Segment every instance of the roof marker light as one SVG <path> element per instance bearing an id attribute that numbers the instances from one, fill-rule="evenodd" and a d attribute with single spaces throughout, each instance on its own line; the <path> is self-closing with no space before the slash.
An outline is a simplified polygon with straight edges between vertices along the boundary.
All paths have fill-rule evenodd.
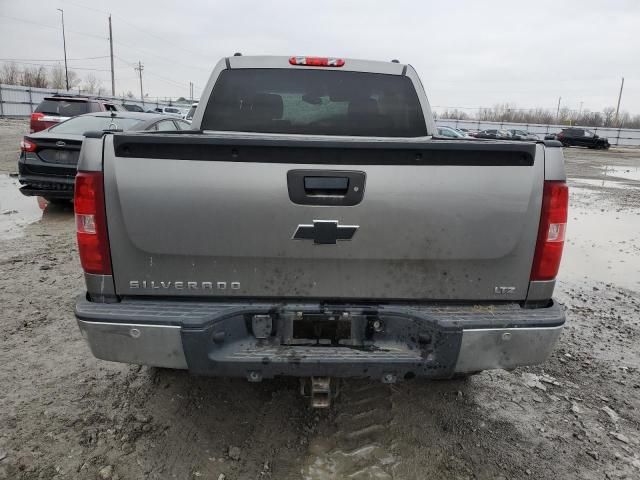
<path id="1" fill-rule="evenodd" d="M 294 56 L 289 59 L 289 63 L 292 65 L 303 66 L 326 67 L 341 67 L 345 65 L 345 60 L 340 58 L 318 57 L 308 57 Z"/>

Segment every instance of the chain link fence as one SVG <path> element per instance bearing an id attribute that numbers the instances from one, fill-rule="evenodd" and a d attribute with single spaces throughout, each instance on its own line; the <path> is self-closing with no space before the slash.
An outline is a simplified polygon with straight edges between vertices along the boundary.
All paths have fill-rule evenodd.
<path id="1" fill-rule="evenodd" d="M 136 98 L 118 97 L 114 97 L 106 95 L 84 94 L 74 91 L 29 87 L 13 85 L 0 84 L 0 117 L 28 117 L 34 112 L 36 108 L 44 98 L 56 94 L 67 94 L 80 95 L 95 98 L 103 98 L 122 103 L 139 105 L 146 110 L 151 110 L 158 107 L 165 106 L 177 106 L 183 108 L 187 108 L 192 104 L 189 102 L 178 104 L 176 102 L 164 101 L 160 99 L 153 100 L 145 98 L 144 101 Z"/>
<path id="2" fill-rule="evenodd" d="M 56 94 L 78 94 L 77 92 L 71 91 L 0 84 L 0 117 L 29 117 L 44 98 Z M 554 125 L 489 121 L 471 120 L 443 119 L 441 118 L 436 121 L 437 125 L 475 130 L 496 129 L 516 129 L 525 130 L 535 134 L 542 138 L 546 135 L 554 134 L 567 127 L 566 125 Z M 577 124 L 572 127 L 589 129 L 601 137 L 607 137 L 611 145 L 635 147 L 640 146 L 640 129 L 633 129 L 598 127 L 582 127 Z M 177 104 L 176 102 L 164 101 L 160 99 L 153 100 L 122 97 L 115 97 L 104 95 L 83 95 L 88 97 L 103 98 L 123 103 L 139 105 L 147 111 L 162 106 L 176 106 L 188 109 L 190 103 Z"/>
<path id="3" fill-rule="evenodd" d="M 554 125 L 523 123 L 517 123 L 490 121 L 446 119 L 440 118 L 435 122 L 439 126 L 446 126 L 454 128 L 461 128 L 471 130 L 501 129 L 508 130 L 515 129 L 524 130 L 537 135 L 542 139 L 547 135 L 555 134 L 559 133 L 562 129 L 569 128 L 567 125 Z M 640 129 L 634 129 L 615 128 L 599 127 L 591 127 L 576 125 L 572 125 L 571 128 L 583 128 L 591 131 L 601 137 L 606 137 L 612 146 L 629 147 L 636 147 L 640 146 Z"/>

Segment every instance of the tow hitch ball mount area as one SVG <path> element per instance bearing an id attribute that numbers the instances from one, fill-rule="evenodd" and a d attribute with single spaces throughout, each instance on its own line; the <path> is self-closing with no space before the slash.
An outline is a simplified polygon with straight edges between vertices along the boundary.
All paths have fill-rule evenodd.
<path id="1" fill-rule="evenodd" d="M 309 398 L 310 402 L 312 408 L 330 408 L 331 400 L 337 396 L 337 389 L 334 388 L 338 381 L 329 377 L 310 377 L 312 378 L 300 379 L 300 390 L 302 395 Z"/>
<path id="2" fill-rule="evenodd" d="M 300 311 L 295 311 L 281 316 L 288 320 L 287 326 L 283 329 L 286 333 L 282 341 L 287 344 L 346 345 L 357 345 L 361 344 L 362 339 L 357 339 L 358 335 L 354 335 L 352 323 L 358 324 L 357 316 L 347 311 L 339 312 L 307 313 Z M 300 379 L 300 391 L 303 396 L 309 398 L 312 408 L 326 408 L 330 407 L 332 399 L 337 397 L 339 380 L 328 376 L 314 376 Z M 252 333 L 257 340 L 266 341 L 273 333 L 278 321 L 270 315 L 252 315 L 251 322 Z M 371 332 L 382 332 L 385 323 L 378 316 L 363 315 L 361 319 L 365 321 L 364 330 Z M 257 371 L 249 371 L 246 379 L 251 382 L 258 382 L 262 381 L 262 375 Z M 383 383 L 395 383 L 397 379 L 396 375 L 389 373 L 380 378 Z"/>

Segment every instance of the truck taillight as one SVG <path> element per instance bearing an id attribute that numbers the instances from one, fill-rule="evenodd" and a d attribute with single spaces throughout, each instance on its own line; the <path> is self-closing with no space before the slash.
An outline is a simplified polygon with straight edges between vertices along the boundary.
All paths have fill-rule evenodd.
<path id="1" fill-rule="evenodd" d="M 568 213 L 568 187 L 564 181 L 545 181 L 537 243 L 530 280 L 552 280 L 557 276 L 563 251 Z"/>
<path id="2" fill-rule="evenodd" d="M 106 223 L 103 176 L 101 172 L 78 172 L 75 181 L 74 206 L 75 212 L 78 246 L 82 267 L 86 273 L 105 275 L 112 275 L 111 262 Z"/>
<path id="3" fill-rule="evenodd" d="M 305 66 L 328 67 L 341 67 L 345 65 L 345 60 L 339 58 L 317 57 L 302 57 L 294 56 L 289 59 L 289 63 L 292 65 Z"/>

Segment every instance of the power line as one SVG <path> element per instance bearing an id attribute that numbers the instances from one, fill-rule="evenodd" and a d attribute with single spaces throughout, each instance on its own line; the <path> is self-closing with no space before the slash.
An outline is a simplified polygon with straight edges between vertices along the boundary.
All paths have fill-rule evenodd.
<path id="1" fill-rule="evenodd" d="M 624 84 L 624 77 L 622 77 L 622 80 L 618 98 L 616 110 L 615 115 L 615 120 L 617 123 L 618 118 L 621 100 Z"/>
<path id="2" fill-rule="evenodd" d="M 168 59 L 166 57 L 149 52 L 146 52 L 128 44 L 114 41 L 114 43 L 147 56 L 149 55 L 155 57 L 168 64 L 182 66 L 186 68 L 193 68 L 208 72 L 210 70 L 193 65 L 188 65 Z M 26 23 L 33 24 L 56 30 L 60 30 L 60 28 L 50 25 L 25 19 L 3 15 L 0 15 L 0 18 L 5 18 Z M 147 71 L 147 73 L 164 81 L 182 88 L 188 88 L 187 83 L 183 84 L 154 73 Z M 109 37 L 102 37 L 97 35 L 87 34 L 80 32 L 67 30 L 67 32 L 99 39 L 107 41 Z M 72 67 L 78 70 L 90 70 L 89 68 L 83 67 Z M 94 71 L 105 71 L 100 69 L 94 69 Z M 16 63 L 29 64 L 26 62 L 16 62 Z M 195 85 L 196 88 L 200 89 L 200 87 Z M 86 7 L 84 8 L 92 9 L 91 7 Z M 132 65 L 132 63 L 124 61 Z M 101 11 L 96 9 L 92 10 Z"/>
<path id="3" fill-rule="evenodd" d="M 169 60 L 165 57 L 149 52 L 145 52 L 133 46 L 120 42 L 113 42 L 131 50 L 137 51 L 145 55 L 150 55 L 173 65 L 181 65 L 187 68 L 193 68 L 208 72 L 208 69 L 192 65 L 188 65 Z M 45 62 L 54 63 L 63 60 L 51 59 L 44 59 L 38 60 L 24 59 L 25 61 L 17 59 L 0 59 L 0 61 L 5 61 L 18 63 L 24 65 L 51 67 L 51 65 L 36 62 Z M 60 30 L 59 27 L 22 18 L 5 15 L 0 15 L 0 19 L 2 18 L 10 20 L 39 26 L 55 30 Z M 171 85 L 186 89 L 189 85 L 182 83 L 176 81 L 148 71 L 147 73 Z M 109 38 L 87 33 L 69 30 L 65 32 L 103 40 L 109 40 Z M 73 66 L 72 68 L 78 70 L 101 72 L 109 72 L 112 70 Z M 80 59 L 67 59 L 68 61 L 109 58 L 106 56 L 98 57 L 87 57 Z M 142 29 L 119 17 L 123 21 L 140 31 L 147 33 Z M 104 13 L 100 10 L 89 7 L 81 6 L 82 7 Z M 130 65 L 135 64 L 119 59 Z M 162 37 L 155 37 L 166 41 Z M 67 2 L 79 6 L 72 2 Z M 193 87 L 201 88 L 196 86 Z"/>
<path id="4" fill-rule="evenodd" d="M 144 68 L 140 61 L 138 61 L 138 66 L 134 69 L 139 72 L 140 88 L 141 100 L 144 107 L 144 96 L 143 89 L 142 76 L 142 72 Z"/>
<path id="5" fill-rule="evenodd" d="M 63 38 L 64 58 L 65 71 L 66 85 L 66 89 L 69 90 L 69 85 L 68 66 L 67 55 L 66 44 L 66 40 L 64 20 L 64 10 L 58 8 L 57 10 L 61 12 L 62 16 L 62 34 Z"/>
<path id="6" fill-rule="evenodd" d="M 175 86 L 184 87 L 189 86 L 185 83 L 181 83 L 177 81 L 170 79 L 154 73 L 147 70 L 146 73 L 153 76 L 172 84 Z M 135 63 L 130 62 L 118 56 L 115 56 L 115 58 L 122 62 L 134 67 L 135 68 L 137 68 L 137 64 Z"/>
<path id="7" fill-rule="evenodd" d="M 142 50 L 141 49 L 118 41 L 113 41 L 116 44 L 145 55 L 150 55 L 159 59 L 168 64 L 182 66 L 186 68 L 195 69 L 210 73 L 210 69 L 191 64 L 186 64 L 172 60 L 168 60 L 166 57 Z M 182 48 L 166 38 L 153 34 L 142 28 L 130 22 L 120 15 L 113 15 L 113 17 L 118 19 L 132 28 L 139 33 L 144 33 L 156 39 L 158 39 L 168 43 L 172 46 L 199 57 L 201 56 L 199 53 Z M 66 0 L 64 2 L 78 7 L 104 14 L 108 16 L 110 13 L 100 9 L 90 7 Z"/>
<path id="8" fill-rule="evenodd" d="M 117 19 L 133 28 L 136 32 L 143 33 L 155 39 L 160 40 L 169 44 L 173 47 L 197 56 L 200 57 L 200 54 L 175 44 L 175 42 L 169 40 L 165 37 L 157 35 L 130 22 L 127 19 L 120 15 L 112 15 Z M 90 7 L 67 0 L 62 0 L 66 3 L 68 3 L 77 7 L 83 8 L 107 15 L 111 15 L 111 13 L 92 7 Z"/>
<path id="9" fill-rule="evenodd" d="M 112 70 L 108 69 L 100 69 L 85 67 L 80 67 L 72 66 L 71 69 L 76 70 L 94 71 L 105 72 L 109 72 Z M 25 62 L 13 61 L 13 63 L 16 63 L 22 65 L 27 65 L 45 67 L 52 67 L 56 65 L 45 64 L 32 62 Z M 1 62 L 3 60 L 1 59 L 0 59 Z"/>
<path id="10" fill-rule="evenodd" d="M 0 58 L 0 61 L 14 61 L 18 63 L 22 61 L 31 62 L 61 62 L 65 59 L 40 59 L 18 58 Z M 88 60 L 99 59 L 109 58 L 109 56 L 101 56 L 97 57 L 91 57 L 73 58 L 69 58 L 66 60 L 71 61 Z"/>
<path id="11" fill-rule="evenodd" d="M 181 66 L 187 68 L 196 69 L 201 70 L 206 72 L 210 72 L 210 70 L 205 68 L 193 65 L 189 65 L 169 59 L 165 56 L 160 55 L 152 53 L 151 52 L 142 50 L 139 48 L 118 41 L 113 43 L 137 52 L 143 55 L 156 57 L 165 63 L 174 66 Z"/>
<path id="12" fill-rule="evenodd" d="M 115 82 L 114 65 L 113 42 L 112 27 L 111 16 L 110 14 L 108 20 L 109 32 L 110 54 L 111 79 L 112 91 L 112 95 L 116 96 L 115 95 Z"/>
<path id="13" fill-rule="evenodd" d="M 50 25 L 25 19 L 4 15 L 0 15 L 0 18 L 4 18 L 20 22 L 32 24 L 47 28 L 56 30 L 60 30 L 60 27 Z M 105 40 L 108 38 L 92 34 L 81 32 L 74 31 L 70 30 L 67 30 L 68 33 L 72 33 L 77 35 L 81 35 L 89 37 L 96 38 L 101 40 Z"/>

